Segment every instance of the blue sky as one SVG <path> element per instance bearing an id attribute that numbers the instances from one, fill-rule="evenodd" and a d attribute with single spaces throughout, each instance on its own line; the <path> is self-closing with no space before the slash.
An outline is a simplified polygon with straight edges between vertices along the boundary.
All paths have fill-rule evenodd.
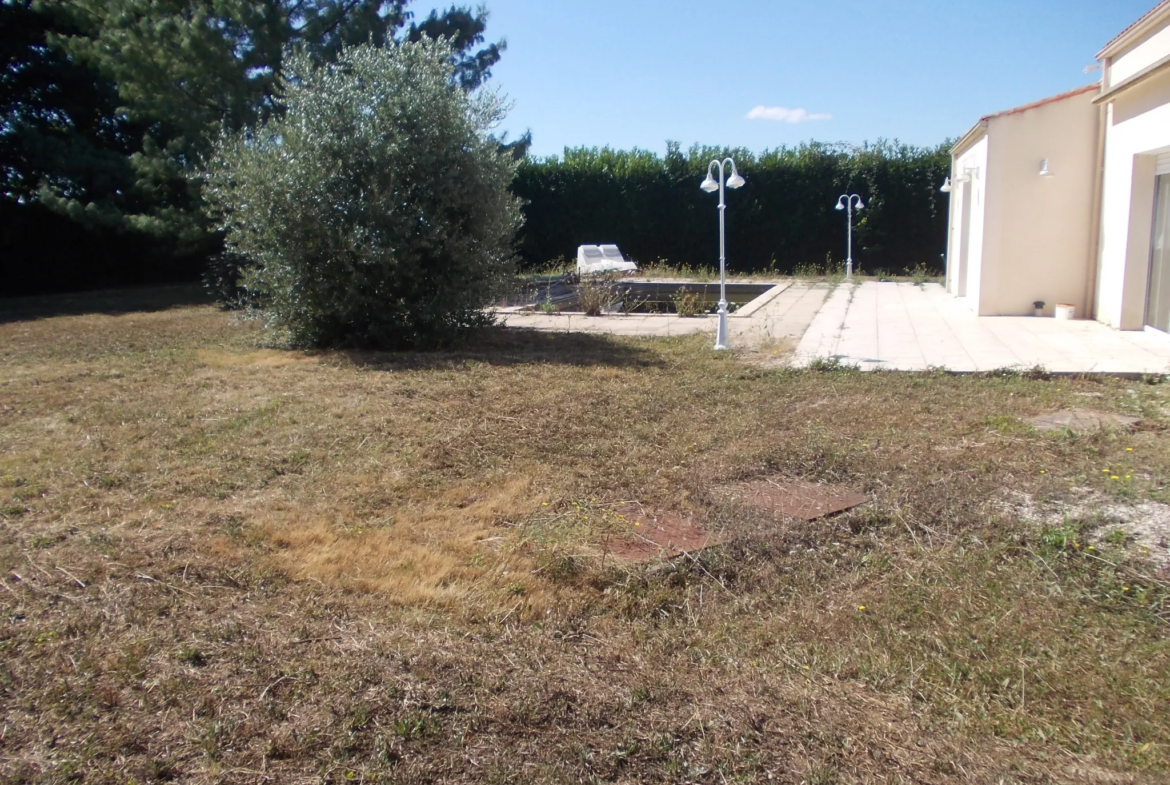
<path id="1" fill-rule="evenodd" d="M 915 144 L 934 144 L 962 134 L 983 114 L 1006 109 L 1096 81 L 1099 72 L 1083 73 L 1103 44 L 1156 4 L 1154 0 L 858 0 L 792 2 L 788 0 L 488 0 L 490 38 L 507 38 L 508 50 L 494 72 L 494 82 L 515 104 L 503 127 L 513 136 L 531 128 L 536 155 L 559 154 L 565 146 L 641 147 L 662 153 L 666 140 L 761 149 L 808 140 L 859 142 L 885 137 Z"/>

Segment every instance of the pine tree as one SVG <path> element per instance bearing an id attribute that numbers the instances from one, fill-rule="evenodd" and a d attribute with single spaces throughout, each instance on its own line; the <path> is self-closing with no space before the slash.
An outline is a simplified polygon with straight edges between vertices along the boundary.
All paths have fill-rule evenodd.
<path id="1" fill-rule="evenodd" d="M 114 220 L 122 212 L 137 209 L 130 191 L 134 180 L 129 157 L 135 150 L 135 138 L 142 132 L 117 114 L 117 92 L 113 83 L 46 42 L 50 36 L 76 33 L 62 16 L 29 0 L 3 0 L 0 4 L 0 136 L 0 198 L 23 204 L 34 202 L 42 191 L 59 194 L 74 207 L 71 216 L 79 222 L 93 224 Z"/>
<path id="2" fill-rule="evenodd" d="M 218 135 L 253 125 L 273 112 L 285 52 L 298 48 L 318 63 L 332 62 L 343 46 L 447 36 L 453 41 L 456 79 L 469 89 L 479 85 L 499 58 L 504 43 L 483 46 L 487 12 L 455 7 L 414 24 L 405 0 L 15 0 L 0 0 L 5 14 L 0 51 L 7 59 L 0 79 L 3 120 L 0 129 L 0 165 L 8 198 L 33 199 L 75 219 L 153 235 L 180 253 L 212 253 L 220 242 L 203 217 L 200 174 Z M 33 137 L 43 137 L 53 150 L 39 149 Z"/>

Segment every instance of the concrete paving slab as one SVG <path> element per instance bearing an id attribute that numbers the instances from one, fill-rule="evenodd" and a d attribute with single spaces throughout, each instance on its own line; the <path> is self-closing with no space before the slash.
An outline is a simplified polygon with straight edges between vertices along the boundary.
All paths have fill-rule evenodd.
<path id="1" fill-rule="evenodd" d="M 729 318 L 729 341 L 733 347 L 751 349 L 778 343 L 797 344 L 791 364 L 800 367 L 819 359 L 833 359 L 865 369 L 915 371 L 938 368 L 964 372 L 1038 368 L 1057 373 L 1170 373 L 1170 337 L 1150 331 L 1121 332 L 1091 320 L 1060 321 L 1047 317 L 976 317 L 965 301 L 952 297 L 939 284 L 876 282 L 829 284 L 785 280 Z M 549 315 L 529 312 L 498 313 L 506 326 L 536 330 L 655 337 L 701 334 L 714 335 L 717 319 L 712 315 L 685 317 L 659 314 L 609 315 L 591 318 L 580 314 Z"/>
<path id="2" fill-rule="evenodd" d="M 1041 367 L 1052 373 L 1137 373 L 1170 374 L 1170 339 L 1151 331 L 1118 331 L 1092 320 L 1059 321 L 1052 318 L 1020 317 L 976 317 L 965 302 L 951 296 L 939 285 L 867 281 L 858 285 L 840 285 L 812 320 L 795 353 L 793 365 L 802 366 L 819 359 L 834 359 L 868 370 L 883 369 L 912 371 L 941 368 L 962 372 Z"/>
<path id="3" fill-rule="evenodd" d="M 1028 418 L 1027 422 L 1039 431 L 1069 430 L 1077 432 L 1083 432 L 1100 429 L 1119 428 L 1129 428 L 1140 422 L 1139 418 L 1082 408 L 1073 408 Z"/>

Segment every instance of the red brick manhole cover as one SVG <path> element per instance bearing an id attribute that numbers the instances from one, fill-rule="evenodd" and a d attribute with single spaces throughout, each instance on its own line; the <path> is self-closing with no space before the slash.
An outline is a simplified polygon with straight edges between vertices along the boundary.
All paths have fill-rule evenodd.
<path id="1" fill-rule="evenodd" d="M 850 509 L 869 500 L 866 496 L 844 487 L 835 485 L 822 485 L 779 478 L 758 480 L 736 486 L 731 489 L 732 493 L 745 503 L 758 508 L 775 511 L 789 516 L 809 520 Z"/>
<path id="2" fill-rule="evenodd" d="M 722 541 L 717 536 L 690 519 L 675 513 L 647 508 L 635 502 L 617 504 L 612 508 L 621 524 L 607 544 L 607 553 L 627 561 L 646 562 L 661 558 L 670 558 L 717 544 Z"/>

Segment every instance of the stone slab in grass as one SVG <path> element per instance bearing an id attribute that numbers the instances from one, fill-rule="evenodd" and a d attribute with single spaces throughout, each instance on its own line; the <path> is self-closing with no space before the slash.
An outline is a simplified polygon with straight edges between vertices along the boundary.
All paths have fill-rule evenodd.
<path id="1" fill-rule="evenodd" d="M 828 515 L 845 511 L 868 501 L 868 497 L 845 486 L 829 484 L 818 484 L 784 478 L 765 478 L 735 486 L 728 490 L 740 501 L 751 506 L 810 521 Z"/>
<path id="2" fill-rule="evenodd" d="M 1085 432 L 1099 429 L 1130 428 L 1140 423 L 1139 418 L 1084 408 L 1074 408 L 1028 418 L 1027 422 L 1039 431 L 1071 430 L 1077 432 Z"/>
<path id="3" fill-rule="evenodd" d="M 626 528 L 609 542 L 607 548 L 608 553 L 622 560 L 636 562 L 648 562 L 660 559 L 668 559 L 723 542 L 718 536 L 691 519 L 676 513 L 648 508 L 634 501 L 616 505 L 613 509 L 621 517 Z"/>

